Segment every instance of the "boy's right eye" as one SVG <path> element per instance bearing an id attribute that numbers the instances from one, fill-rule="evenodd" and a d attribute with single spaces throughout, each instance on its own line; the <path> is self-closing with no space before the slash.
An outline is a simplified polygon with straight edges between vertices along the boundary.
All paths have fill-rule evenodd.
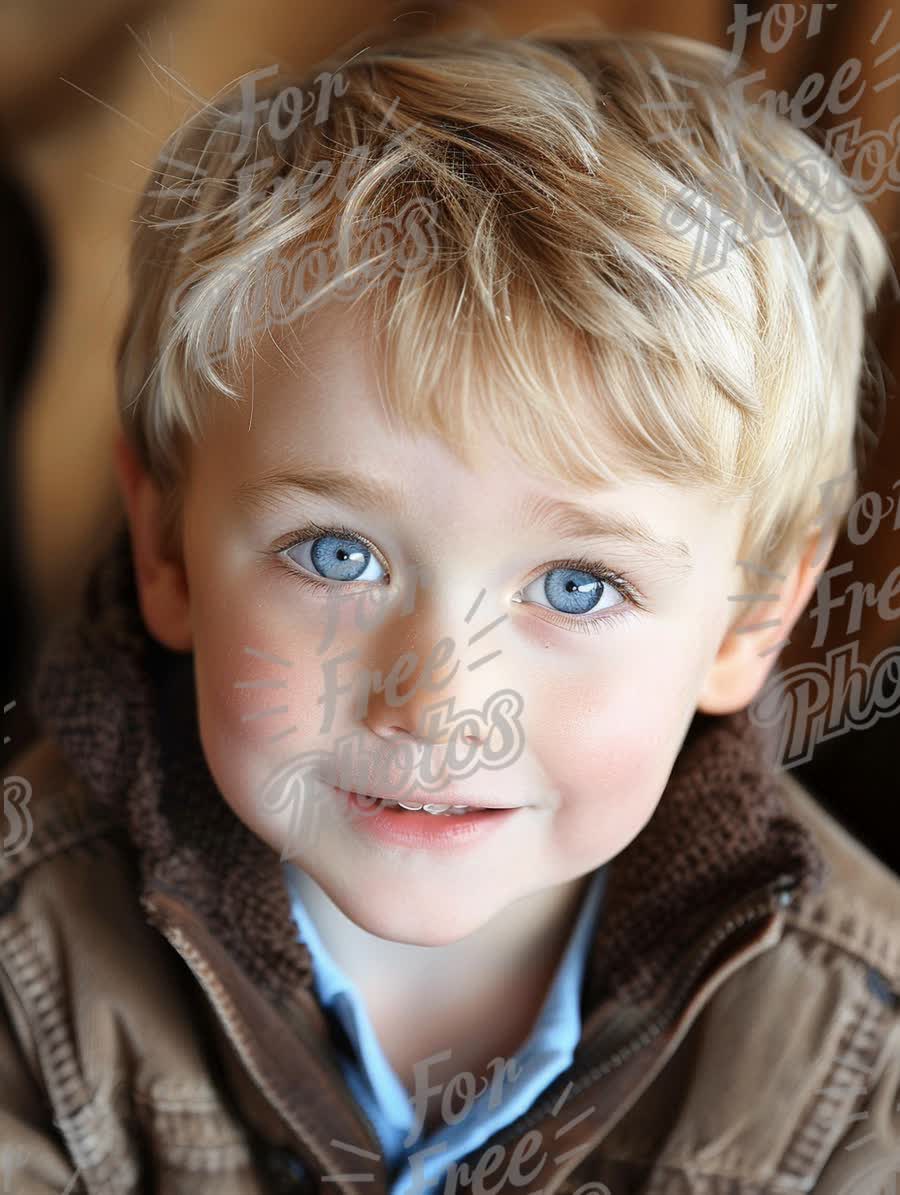
<path id="1" fill-rule="evenodd" d="M 362 539 L 338 529 L 322 534 L 307 536 L 309 529 L 305 529 L 283 552 L 294 562 L 311 574 L 307 579 L 314 583 L 321 579 L 335 582 L 378 581 L 386 574 L 373 551 Z"/>

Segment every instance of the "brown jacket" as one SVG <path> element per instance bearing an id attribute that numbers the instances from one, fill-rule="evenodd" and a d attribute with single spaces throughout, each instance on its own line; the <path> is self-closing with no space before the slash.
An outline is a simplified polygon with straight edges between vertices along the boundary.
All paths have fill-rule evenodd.
<path id="1" fill-rule="evenodd" d="M 377 1138 L 335 1063 L 329 1020 L 315 998 L 309 952 L 297 936 L 279 858 L 231 812 L 206 769 L 194 718 L 191 658 L 166 652 L 145 633 L 137 606 L 126 535 L 91 577 L 84 610 L 51 641 L 31 696 L 46 733 L 17 759 L 7 779 L 6 834 L 0 853 L 0 1191 L 19 1195 L 140 1192 L 240 1195 L 320 1190 L 338 1195 L 380 1195 L 392 1188 Z M 595 1195 L 756 1195 L 760 1192 L 889 1195 L 900 1180 L 900 880 L 838 825 L 788 774 L 773 771 L 766 743 L 746 714 L 695 718 L 656 812 L 639 836 L 610 863 L 603 908 L 582 988 L 582 1037 L 574 1062 L 524 1113 L 453 1169 L 444 1190 Z"/>

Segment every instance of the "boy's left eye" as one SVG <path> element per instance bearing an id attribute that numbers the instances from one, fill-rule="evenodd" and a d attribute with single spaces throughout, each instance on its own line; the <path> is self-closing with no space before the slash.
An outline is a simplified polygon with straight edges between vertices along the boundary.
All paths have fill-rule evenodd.
<path id="1" fill-rule="evenodd" d="M 543 595 L 551 604 L 551 608 L 560 613 L 571 615 L 582 615 L 621 604 L 626 600 L 624 595 L 607 580 L 602 579 L 597 573 L 571 567 L 557 566 L 542 574 L 521 590 L 524 599 L 540 603 L 539 598 Z"/>

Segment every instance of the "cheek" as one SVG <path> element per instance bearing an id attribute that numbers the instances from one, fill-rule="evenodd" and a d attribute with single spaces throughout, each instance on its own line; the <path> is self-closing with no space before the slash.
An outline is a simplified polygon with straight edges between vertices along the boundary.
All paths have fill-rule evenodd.
<path id="1" fill-rule="evenodd" d="M 317 647 L 321 640 L 321 628 L 283 615 L 276 606 L 261 600 L 240 608 L 221 603 L 208 605 L 195 641 L 195 668 L 199 730 L 206 762 L 221 793 L 233 810 L 257 833 L 272 844 L 284 841 L 288 809 L 268 808 L 273 796 L 272 780 L 301 755 L 326 750 L 333 735 L 323 735 L 322 669 Z"/>
<path id="2" fill-rule="evenodd" d="M 293 625 L 288 635 L 274 623 L 262 620 L 255 610 L 232 612 L 222 611 L 207 621 L 195 652 L 198 700 L 208 722 L 237 748 L 265 751 L 270 743 L 290 743 L 292 749 L 316 737 L 322 720 L 321 705 L 317 704 L 322 691 L 321 668 L 315 651 L 317 640 L 315 632 L 305 633 Z"/>
<path id="3" fill-rule="evenodd" d="M 268 752 L 274 743 L 278 754 L 322 747 L 327 706 L 324 697 L 331 659 L 353 653 L 360 632 L 353 629 L 360 616 L 350 595 L 325 599 L 300 587 L 290 576 L 273 565 L 259 566 L 239 543 L 233 551 L 223 550 L 215 561 L 201 560 L 191 592 L 198 699 L 209 733 L 218 735 L 234 749 Z M 339 675 L 342 684 L 358 670 L 349 659 Z"/>
<path id="4" fill-rule="evenodd" d="M 553 823 L 559 849 L 586 866 L 595 866 L 622 851 L 649 821 L 661 796 L 696 706 L 697 663 L 660 642 L 654 651 L 628 654 L 628 663 L 597 654 L 595 670 L 569 678 L 565 684 L 543 690 L 536 718 L 529 728 L 529 740 L 558 804 Z"/>

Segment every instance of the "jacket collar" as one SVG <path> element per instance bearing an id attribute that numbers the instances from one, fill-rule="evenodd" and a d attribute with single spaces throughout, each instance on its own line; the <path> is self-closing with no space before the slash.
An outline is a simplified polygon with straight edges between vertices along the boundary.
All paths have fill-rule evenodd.
<path id="1" fill-rule="evenodd" d="M 203 755 L 197 726 L 192 655 L 163 649 L 146 631 L 138 605 L 128 531 L 123 527 L 89 577 L 81 609 L 55 630 L 43 651 L 30 696 L 35 713 L 99 804 L 119 812 L 140 858 L 143 896 L 158 888 L 190 907 L 270 998 L 279 1000 L 286 990 L 312 987 L 311 958 L 297 934 L 280 860 L 233 812 L 219 794 Z M 824 877 L 824 862 L 806 828 L 789 816 L 781 800 L 769 742 L 745 711 L 726 716 L 695 715 L 653 818 L 625 850 L 610 861 L 601 926 L 587 963 L 583 1005 L 586 1012 L 604 995 L 636 1005 L 652 995 L 677 958 L 725 906 L 787 875 L 799 891 L 817 891 Z"/>

